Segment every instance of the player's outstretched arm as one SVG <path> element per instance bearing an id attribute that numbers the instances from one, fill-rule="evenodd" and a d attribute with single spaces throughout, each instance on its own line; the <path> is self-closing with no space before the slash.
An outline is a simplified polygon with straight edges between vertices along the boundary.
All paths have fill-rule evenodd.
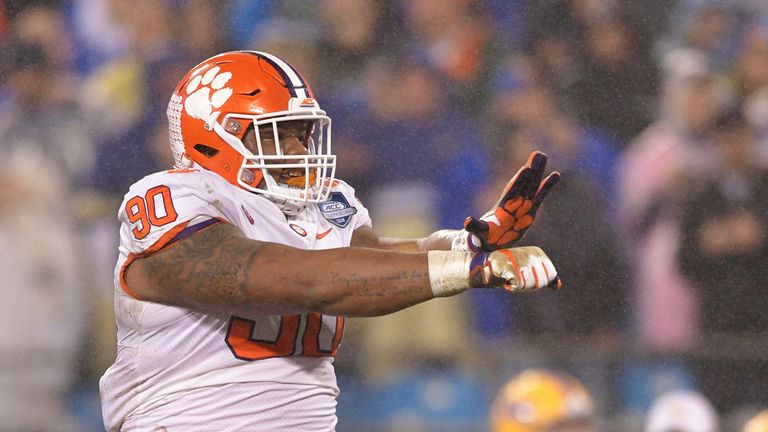
<path id="1" fill-rule="evenodd" d="M 356 229 L 353 234 L 351 246 L 356 247 L 362 247 L 394 251 L 407 252 L 424 252 L 432 250 L 451 250 L 454 239 L 458 236 L 460 231 L 447 229 L 435 232 L 426 237 L 410 239 L 402 238 L 380 237 L 372 228 L 365 226 Z M 461 230 L 465 236 L 465 231 Z"/>
<path id="2" fill-rule="evenodd" d="M 470 288 L 503 288 L 513 291 L 528 291 L 558 284 L 557 273 L 546 255 L 539 248 L 519 248 L 475 255 L 462 252 L 405 253 L 364 248 L 345 248 L 311 251 L 247 239 L 235 226 L 220 223 L 173 244 L 163 251 L 134 261 L 126 271 L 126 281 L 131 290 L 143 299 L 208 312 L 247 316 L 254 312 L 276 314 L 319 312 L 331 315 L 358 316 L 384 315 L 436 297 L 453 295 Z"/>

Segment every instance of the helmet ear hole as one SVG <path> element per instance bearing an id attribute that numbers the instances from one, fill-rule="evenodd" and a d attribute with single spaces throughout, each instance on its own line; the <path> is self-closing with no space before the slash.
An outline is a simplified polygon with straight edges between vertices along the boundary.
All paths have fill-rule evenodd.
<path id="1" fill-rule="evenodd" d="M 212 158 L 218 154 L 219 150 L 203 144 L 196 144 L 193 148 L 208 158 Z"/>

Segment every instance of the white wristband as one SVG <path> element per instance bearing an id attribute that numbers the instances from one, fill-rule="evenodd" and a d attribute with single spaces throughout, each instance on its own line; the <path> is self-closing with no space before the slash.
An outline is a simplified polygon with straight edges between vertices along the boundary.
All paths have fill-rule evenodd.
<path id="1" fill-rule="evenodd" d="M 465 252 L 445 251 L 428 251 L 428 260 L 429 278 L 434 297 L 442 297 L 451 296 L 463 292 L 469 288 L 469 269 L 471 261 L 471 254 Z"/>

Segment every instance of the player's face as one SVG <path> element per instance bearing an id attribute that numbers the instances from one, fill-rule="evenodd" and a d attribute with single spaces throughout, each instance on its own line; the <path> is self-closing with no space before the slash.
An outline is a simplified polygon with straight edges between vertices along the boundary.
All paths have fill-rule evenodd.
<path id="1" fill-rule="evenodd" d="M 311 126 L 311 122 L 297 120 L 295 121 L 287 121 L 278 123 L 277 131 L 280 149 L 284 155 L 304 155 L 309 154 L 308 145 L 309 134 Z M 259 128 L 259 137 L 261 144 L 263 155 L 273 155 L 277 154 L 276 148 L 277 144 L 274 135 L 272 126 L 264 125 Z M 277 183 L 289 184 L 289 180 L 303 177 L 305 173 L 304 169 L 300 168 L 289 168 L 285 169 L 273 169 L 267 170 Z M 259 155 L 257 144 L 255 131 L 251 128 L 246 134 L 243 140 L 244 145 L 253 153 Z M 284 163 L 288 161 L 278 160 L 273 163 Z"/>

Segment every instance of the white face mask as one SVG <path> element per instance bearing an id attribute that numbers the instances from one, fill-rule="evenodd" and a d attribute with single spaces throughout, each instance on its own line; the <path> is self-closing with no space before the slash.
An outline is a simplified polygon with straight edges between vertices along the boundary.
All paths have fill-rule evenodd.
<path id="1" fill-rule="evenodd" d="M 331 151 L 331 119 L 315 104 L 312 108 L 302 107 L 263 116 L 249 116 L 230 114 L 223 121 L 224 125 L 230 119 L 243 119 L 252 121 L 256 134 L 256 152 L 250 152 L 239 139 L 225 131 L 218 122 L 214 122 L 213 127 L 214 131 L 245 157 L 239 169 L 237 178 L 240 186 L 247 190 L 261 194 L 273 201 L 287 214 L 294 214 L 300 211 L 309 203 L 317 203 L 326 201 L 330 193 L 331 186 L 335 177 L 336 157 Z M 278 134 L 279 122 L 294 121 L 298 120 L 312 121 L 314 125 L 308 141 L 308 154 L 298 155 L 284 155 Z M 268 171 L 277 169 L 293 169 L 303 170 L 303 175 L 296 178 L 292 184 L 278 183 Z M 265 154 L 260 133 L 270 129 L 274 140 L 275 154 Z M 252 186 L 255 175 L 259 170 L 263 175 L 264 181 L 257 186 Z"/>

